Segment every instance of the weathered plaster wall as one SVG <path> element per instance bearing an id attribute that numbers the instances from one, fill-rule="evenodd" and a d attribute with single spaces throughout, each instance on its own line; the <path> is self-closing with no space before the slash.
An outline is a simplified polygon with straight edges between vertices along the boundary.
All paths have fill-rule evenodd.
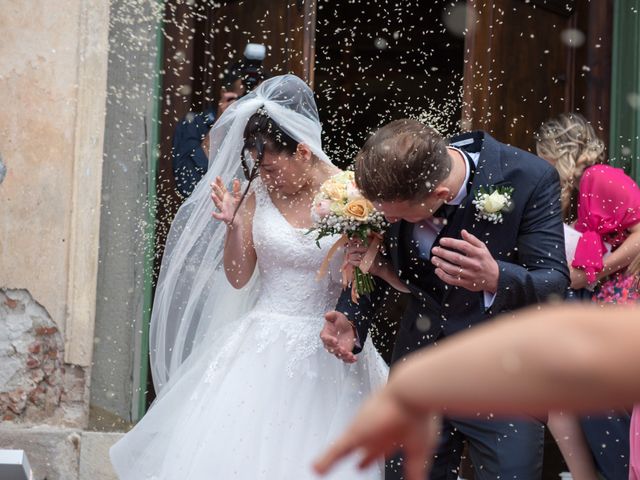
<path id="1" fill-rule="evenodd" d="M 102 160 L 105 109 L 109 14 L 108 3 L 101 0 L 61 0 L 54 2 L 31 0 L 4 0 L 0 17 L 0 153 L 3 179 L 0 190 L 0 419 L 21 424 L 43 423 L 83 427 L 88 423 L 88 378 L 92 352 L 95 315 Z"/>
<path id="2" fill-rule="evenodd" d="M 4 0 L 0 17 L 0 106 L 0 153 L 6 173 L 0 189 L 0 287 L 27 289 L 46 310 L 62 333 L 65 344 L 65 361 L 89 367 L 92 354 L 98 251 L 99 215 L 107 62 L 108 3 L 101 0 L 62 0 L 55 2 L 41 2 L 37 0 Z"/>
<path id="3" fill-rule="evenodd" d="M 68 245 L 70 234 L 74 155 L 74 140 L 78 91 L 79 43 L 81 4 L 80 0 L 62 0 L 58 2 L 43 2 L 36 0 L 7 0 L 2 2 L 2 13 L 0 17 L 0 106 L 0 154 L 8 171 L 0 189 L 0 286 L 12 288 L 27 288 L 49 313 L 54 322 L 62 328 L 65 316 L 69 267 Z"/>

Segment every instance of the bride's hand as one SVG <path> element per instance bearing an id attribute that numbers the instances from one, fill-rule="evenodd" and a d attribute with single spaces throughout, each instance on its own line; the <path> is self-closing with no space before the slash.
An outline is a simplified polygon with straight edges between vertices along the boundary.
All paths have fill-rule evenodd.
<path id="1" fill-rule="evenodd" d="M 360 265 L 364 256 L 368 250 L 368 247 L 359 239 L 351 239 L 347 245 L 345 254 L 346 256 L 347 263 L 355 267 L 360 267 Z M 385 264 L 379 250 L 371 265 L 368 273 L 379 277 L 385 265 Z"/>
<path id="2" fill-rule="evenodd" d="M 241 199 L 240 182 L 238 179 L 234 179 L 232 185 L 232 191 L 228 191 L 221 178 L 221 177 L 217 177 L 215 182 L 211 184 L 212 191 L 211 196 L 213 202 L 218 210 L 211 215 L 216 219 L 224 222 L 229 226 L 237 224 L 238 218 L 234 219 L 234 214 L 235 214 Z"/>
<path id="3" fill-rule="evenodd" d="M 368 272 L 369 273 L 382 279 L 397 290 L 403 293 L 408 293 L 410 292 L 405 283 L 403 283 L 394 270 L 389 260 L 378 251 L 374 260 L 372 263 Z M 367 249 L 360 240 L 354 239 L 349 242 L 346 249 L 346 257 L 347 263 L 355 267 L 359 267 L 365 254 Z"/>

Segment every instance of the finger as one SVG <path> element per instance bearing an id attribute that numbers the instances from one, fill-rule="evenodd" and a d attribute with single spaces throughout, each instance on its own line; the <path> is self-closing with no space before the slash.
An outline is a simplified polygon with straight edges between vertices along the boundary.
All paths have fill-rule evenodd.
<path id="1" fill-rule="evenodd" d="M 350 433 L 351 429 L 342 437 L 323 455 L 314 463 L 314 470 L 318 473 L 322 475 L 326 474 L 336 463 L 354 451 L 355 443 L 353 440 L 353 434 Z"/>
<path id="2" fill-rule="evenodd" d="M 452 264 L 468 269 L 475 267 L 475 261 L 465 255 L 453 250 L 449 250 L 441 247 L 434 247 L 432 250 L 433 258 L 438 257 L 447 261 Z"/>
<path id="3" fill-rule="evenodd" d="M 465 240 L 474 246 L 478 248 L 482 248 L 486 245 L 478 238 L 469 232 L 465 229 L 464 228 L 461 232 L 463 239 Z"/>
<path id="4" fill-rule="evenodd" d="M 224 193 L 222 189 L 217 185 L 213 185 L 212 190 L 215 195 L 218 199 L 222 200 L 224 196 Z"/>
<path id="5" fill-rule="evenodd" d="M 363 254 L 361 253 L 351 253 L 347 255 L 347 261 L 351 262 L 353 264 L 355 263 L 360 264 L 363 258 Z"/>
<path id="6" fill-rule="evenodd" d="M 448 274 L 441 269 L 437 267 L 434 272 L 442 281 L 449 285 L 456 286 L 462 286 L 467 282 L 459 277 Z"/>
<path id="7" fill-rule="evenodd" d="M 470 291 L 475 292 L 482 290 L 482 286 L 486 282 L 477 282 L 472 279 L 462 277 L 458 275 L 451 275 L 436 267 L 435 272 L 436 274 L 441 280 L 449 285 L 454 286 L 460 287 Z"/>
<path id="8" fill-rule="evenodd" d="M 337 321 L 338 317 L 338 312 L 334 311 L 330 311 L 325 314 L 325 320 L 330 323 L 334 324 Z"/>
<path id="9" fill-rule="evenodd" d="M 335 342 L 337 343 L 331 348 L 333 355 L 337 358 L 341 360 L 345 363 L 351 364 L 356 362 L 357 358 L 351 351 L 347 350 L 341 346 L 339 342 Z"/>
<path id="10" fill-rule="evenodd" d="M 395 455 L 400 449 L 396 442 L 385 438 L 375 438 L 375 440 L 379 442 L 378 448 L 372 448 L 370 445 L 365 452 L 365 456 L 359 463 L 359 468 L 365 469 L 381 457 L 385 458 L 389 458 Z M 364 439 L 359 442 L 361 448 L 365 441 Z"/>
<path id="11" fill-rule="evenodd" d="M 224 204 L 223 200 L 220 196 L 216 195 L 212 195 L 211 197 L 214 204 L 217 209 L 221 212 L 224 210 Z"/>
<path id="12" fill-rule="evenodd" d="M 240 196 L 241 191 L 241 187 L 240 182 L 238 179 L 234 179 L 232 188 L 234 196 L 237 198 Z"/>
<path id="13" fill-rule="evenodd" d="M 358 238 L 351 238 L 347 244 L 347 247 L 355 249 L 360 248 L 364 248 L 364 244 L 362 240 Z"/>
<path id="14" fill-rule="evenodd" d="M 374 450 L 370 449 L 365 452 L 365 456 L 359 461 L 358 468 L 362 470 L 366 469 L 373 463 L 385 454 L 385 452 L 379 449 Z"/>
<path id="15" fill-rule="evenodd" d="M 225 221 L 226 218 L 224 214 L 216 212 L 213 212 L 211 216 L 217 220 L 221 221 Z"/>
<path id="16" fill-rule="evenodd" d="M 214 204 L 218 210 L 222 211 L 222 202 L 220 198 L 216 195 L 213 195 L 212 193 L 211 197 Z"/>
<path id="17" fill-rule="evenodd" d="M 346 352 L 341 359 L 342 359 L 343 362 L 349 364 L 353 364 L 357 362 L 357 356 L 350 352 Z"/>
<path id="18" fill-rule="evenodd" d="M 409 451 L 405 451 L 404 466 L 404 471 L 406 480 L 423 480 L 425 477 L 426 459 L 428 452 L 427 448 L 413 449 Z"/>
<path id="19" fill-rule="evenodd" d="M 463 253 L 467 255 L 472 255 L 477 253 L 478 248 L 465 240 L 456 239 L 449 237 L 445 237 L 439 240 L 439 244 L 441 247 L 445 247 L 450 250 L 456 250 Z"/>
<path id="20" fill-rule="evenodd" d="M 465 269 L 459 265 L 456 265 L 446 261 L 439 257 L 434 256 L 431 260 L 432 264 L 438 268 L 442 270 L 447 274 L 454 277 L 459 278 L 457 279 L 463 278 L 471 272 L 463 270 Z"/>
<path id="21" fill-rule="evenodd" d="M 226 192 L 227 190 L 221 177 L 219 176 L 217 177 L 216 178 L 216 185 L 222 192 Z"/>
<path id="22" fill-rule="evenodd" d="M 326 348 L 330 348 L 335 350 L 338 346 L 338 343 L 337 338 L 329 335 L 324 334 L 321 334 L 321 340 Z"/>

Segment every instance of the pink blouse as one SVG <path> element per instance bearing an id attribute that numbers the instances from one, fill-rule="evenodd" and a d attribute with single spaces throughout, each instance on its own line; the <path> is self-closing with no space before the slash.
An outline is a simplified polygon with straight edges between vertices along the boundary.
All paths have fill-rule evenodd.
<path id="1" fill-rule="evenodd" d="M 611 244 L 614 249 L 621 245 L 628 235 L 627 230 L 631 227 L 640 222 L 640 189 L 636 183 L 619 168 L 599 164 L 592 166 L 585 170 L 579 184 L 578 214 L 575 229 L 583 233 L 578 243 L 572 266 L 584 270 L 590 283 L 595 282 L 598 274 L 603 270 L 603 256 L 606 252 L 605 241 Z"/>

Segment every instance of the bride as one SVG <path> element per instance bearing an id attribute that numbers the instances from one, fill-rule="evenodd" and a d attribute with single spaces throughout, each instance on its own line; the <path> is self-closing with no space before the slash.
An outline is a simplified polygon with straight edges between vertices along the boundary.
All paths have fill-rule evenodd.
<path id="1" fill-rule="evenodd" d="M 110 457 L 120 480 L 313 479 L 311 460 L 345 428 L 365 397 L 385 381 L 388 370 L 368 339 L 358 364 L 346 365 L 324 351 L 319 338 L 324 312 L 332 309 L 341 290 L 339 271 L 318 280 L 315 275 L 335 239 L 323 238 L 318 249 L 314 236 L 304 234 L 311 225 L 310 210 L 313 198 L 323 182 L 338 171 L 321 149 L 321 129 L 313 94 L 304 82 L 291 74 L 267 80 L 254 91 L 232 105 L 220 118 L 210 133 L 210 169 L 178 213 L 170 231 L 154 302 L 151 330 L 151 359 L 157 398 L 145 417 L 110 450 Z M 382 479 L 384 470 L 379 464 L 364 473 L 345 463 L 332 479 Z M 235 178 L 243 173 L 248 181 L 243 188 Z M 217 208 L 212 217 L 211 196 Z"/>

